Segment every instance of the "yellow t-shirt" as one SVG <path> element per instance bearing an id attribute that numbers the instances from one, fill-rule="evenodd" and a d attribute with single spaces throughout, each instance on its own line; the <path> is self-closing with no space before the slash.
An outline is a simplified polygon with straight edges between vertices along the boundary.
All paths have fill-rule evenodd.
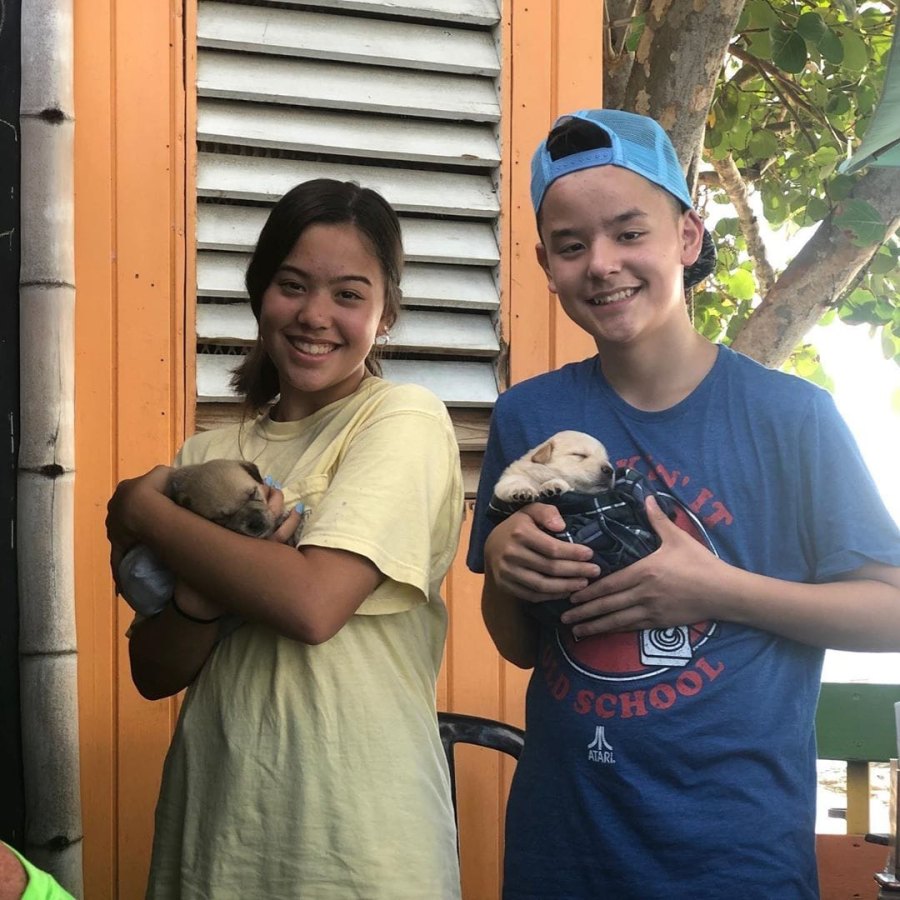
<path id="1" fill-rule="evenodd" d="M 285 638 L 265 626 L 246 624 L 219 643 L 187 694 L 165 766 L 157 813 L 149 898 L 184 898 L 302 898 L 306 900 L 441 900 L 460 897 L 456 837 L 447 767 L 437 728 L 434 694 L 446 633 L 446 609 L 438 590 L 456 551 L 463 504 L 458 452 L 449 417 L 440 401 L 422 388 L 368 378 L 356 393 L 296 422 L 258 421 L 193 436 L 179 455 L 185 465 L 223 456 L 251 460 L 283 486 L 287 503 L 304 502 L 310 511 L 300 544 L 339 548 L 361 554 L 375 563 L 386 578 L 334 638 L 315 647 Z"/>

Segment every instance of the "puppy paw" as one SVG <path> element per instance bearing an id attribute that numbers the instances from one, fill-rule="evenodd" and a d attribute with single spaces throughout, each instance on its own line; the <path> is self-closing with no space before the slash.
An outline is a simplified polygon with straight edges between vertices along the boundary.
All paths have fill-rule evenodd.
<path id="1" fill-rule="evenodd" d="M 512 502 L 519 503 L 528 503 L 533 502 L 538 499 L 538 495 L 530 488 L 522 488 L 513 491 L 509 498 Z"/>
<path id="2" fill-rule="evenodd" d="M 555 478 L 543 483 L 540 487 L 540 497 L 544 498 L 557 496 L 569 490 L 570 486 L 567 482 L 559 478 Z"/>

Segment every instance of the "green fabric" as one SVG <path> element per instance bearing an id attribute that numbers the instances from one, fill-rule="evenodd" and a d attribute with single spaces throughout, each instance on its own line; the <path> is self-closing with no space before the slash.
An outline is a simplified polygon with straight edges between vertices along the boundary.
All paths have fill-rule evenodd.
<path id="1" fill-rule="evenodd" d="M 838 172 L 851 173 L 867 165 L 888 166 L 900 166 L 900 29 L 895 31 L 886 71 L 882 96 L 860 146 L 852 156 L 839 166 Z"/>
<path id="2" fill-rule="evenodd" d="M 28 877 L 28 883 L 21 900 L 75 900 L 71 894 L 61 887 L 51 875 L 37 868 L 26 859 L 12 847 L 6 845 L 10 850 L 20 861 Z"/>

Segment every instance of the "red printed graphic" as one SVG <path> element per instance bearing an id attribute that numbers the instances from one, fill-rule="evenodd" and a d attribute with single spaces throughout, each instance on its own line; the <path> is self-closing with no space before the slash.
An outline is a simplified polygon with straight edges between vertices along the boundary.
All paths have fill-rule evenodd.
<path id="1" fill-rule="evenodd" d="M 657 675 L 669 669 L 683 669 L 693 661 L 699 650 L 715 632 L 717 623 L 709 621 L 689 625 L 622 633 L 594 635 L 576 642 L 567 629 L 557 629 L 556 637 L 559 648 L 570 665 L 584 675 L 600 680 L 613 681 L 634 681 Z M 715 553 L 715 549 L 701 519 L 675 497 L 657 485 L 657 493 L 671 499 L 676 510 L 674 520 L 677 525 Z M 677 474 L 662 473 L 658 464 L 655 469 L 657 478 L 670 487 Z M 704 504 L 712 495 L 707 491 L 700 491 Z M 717 503 L 711 505 L 723 509 L 723 504 Z"/>

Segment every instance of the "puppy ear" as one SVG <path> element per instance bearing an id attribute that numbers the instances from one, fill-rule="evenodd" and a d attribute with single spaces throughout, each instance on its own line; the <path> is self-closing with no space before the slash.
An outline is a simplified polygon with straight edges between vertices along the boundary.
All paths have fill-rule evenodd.
<path id="1" fill-rule="evenodd" d="M 256 464 L 249 462 L 241 462 L 240 464 L 245 471 L 258 483 L 262 484 L 264 481 L 259 469 Z"/>
<path id="2" fill-rule="evenodd" d="M 552 457 L 553 451 L 553 441 L 549 440 L 538 448 L 533 454 L 531 458 L 531 462 L 539 464 L 547 464 Z"/>

